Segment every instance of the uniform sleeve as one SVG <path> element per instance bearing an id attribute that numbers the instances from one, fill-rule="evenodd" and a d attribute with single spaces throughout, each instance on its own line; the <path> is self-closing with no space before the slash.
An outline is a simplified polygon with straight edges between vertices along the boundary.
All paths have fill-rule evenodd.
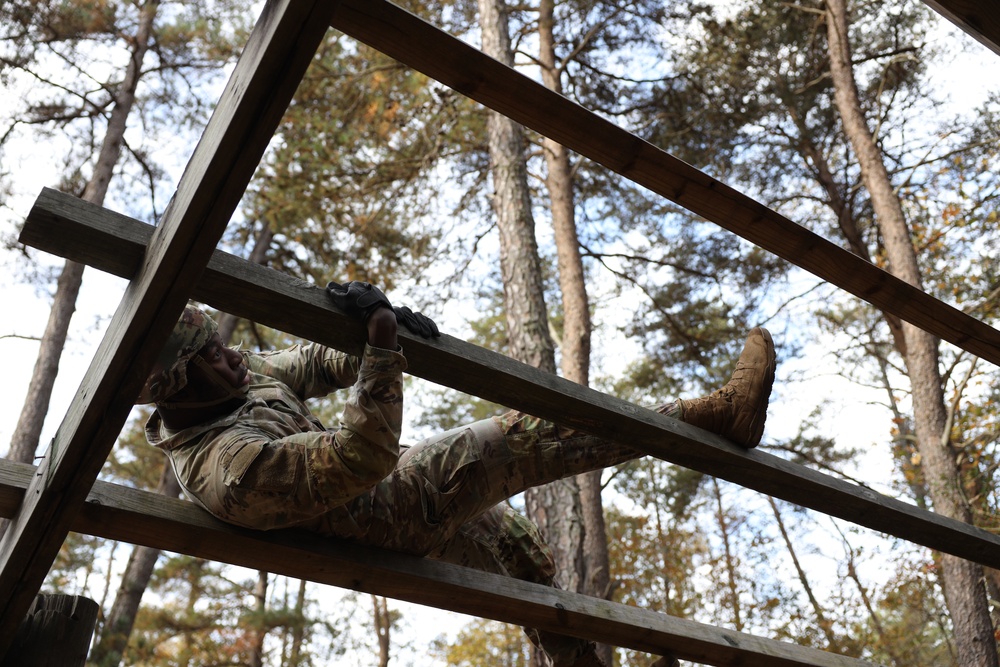
<path id="1" fill-rule="evenodd" d="M 406 363 L 402 352 L 366 347 L 347 400 L 338 429 L 275 433 L 274 428 L 260 421 L 265 415 L 252 413 L 215 436 L 213 445 L 188 462 L 187 470 L 177 472 L 186 479 L 185 486 L 211 512 L 223 520 L 256 529 L 282 528 L 310 520 L 338 507 L 366 492 L 392 472 L 398 460 L 403 405 L 402 376 Z"/>
<path id="2" fill-rule="evenodd" d="M 358 357 L 314 343 L 303 345 L 297 345 L 277 351 L 257 353 L 244 352 L 244 357 L 249 370 L 275 379 L 285 384 L 302 400 L 328 395 L 332 391 L 352 386 L 357 380 L 361 361 Z"/>
<path id="3" fill-rule="evenodd" d="M 340 505 L 368 490 L 395 469 L 399 454 L 403 404 L 402 372 L 405 368 L 405 359 L 400 352 L 366 346 L 357 380 L 352 387 L 342 415 L 340 426 L 334 437 L 335 447 L 313 450 L 309 463 L 309 472 L 316 492 L 326 504 Z"/>

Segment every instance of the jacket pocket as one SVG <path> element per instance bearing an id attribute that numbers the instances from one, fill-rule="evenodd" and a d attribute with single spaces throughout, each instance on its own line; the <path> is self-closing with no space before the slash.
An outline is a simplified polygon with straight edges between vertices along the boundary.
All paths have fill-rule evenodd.
<path id="1" fill-rule="evenodd" d="M 241 450 L 234 455 L 232 466 L 227 472 L 227 486 L 238 487 L 244 491 L 286 495 L 296 493 L 304 468 L 303 452 L 297 447 L 272 444 L 248 446 L 246 450 L 256 446 L 256 451 L 245 453 Z"/>
<path id="2" fill-rule="evenodd" d="M 259 443 L 238 443 L 228 448 L 223 454 L 220 461 L 223 472 L 223 481 L 226 486 L 232 486 L 240 484 L 249 468 L 259 456 L 266 445 Z"/>

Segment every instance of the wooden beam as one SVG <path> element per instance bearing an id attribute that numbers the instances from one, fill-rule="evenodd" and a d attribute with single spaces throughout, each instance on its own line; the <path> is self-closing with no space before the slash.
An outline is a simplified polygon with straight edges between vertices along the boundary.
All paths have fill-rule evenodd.
<path id="1" fill-rule="evenodd" d="M 996 0 L 923 0 L 929 6 L 996 53 L 1000 55 L 1000 2 Z"/>
<path id="2" fill-rule="evenodd" d="M 0 547 L 0 656 L 5 653 L 67 534 L 72 517 L 80 508 L 121 429 L 152 364 L 233 213 L 304 72 L 326 32 L 335 3 L 325 0 L 272 0 L 265 7 L 155 234 L 138 273 L 134 276 L 30 488 Z"/>
<path id="3" fill-rule="evenodd" d="M 530 627 L 535 627 L 661 655 L 672 652 L 677 658 L 712 665 L 847 667 L 863 667 L 871 663 L 789 643 L 775 641 L 492 574 L 297 531 L 252 532 L 219 521 L 189 502 L 98 481 L 72 527 L 75 531 L 289 576 Z M 0 459 L 0 516 L 9 516 L 37 471 L 31 466 Z"/>
<path id="4" fill-rule="evenodd" d="M 992 567 L 1000 567 L 1000 537 L 757 450 L 746 451 L 714 435 L 571 382 L 446 335 L 430 342 L 403 331 L 399 334 L 408 360 L 409 372 L 432 381 L 589 432 L 628 443 L 643 452 L 833 516 Z M 301 337 L 356 353 L 360 351 L 366 334 L 360 324 L 333 311 L 320 288 L 216 250 L 203 278 L 193 289 L 194 298 L 231 313 Z M 139 261 L 152 228 L 137 221 L 52 190 L 42 191 L 21 233 L 21 242 L 128 277 Z"/>
<path id="5" fill-rule="evenodd" d="M 860 298 L 993 363 L 1000 366 L 1000 332 L 912 286 L 689 165 L 488 56 L 386 0 L 343 0 L 334 14 L 332 26 L 438 80 L 465 95 L 562 144 Z"/>

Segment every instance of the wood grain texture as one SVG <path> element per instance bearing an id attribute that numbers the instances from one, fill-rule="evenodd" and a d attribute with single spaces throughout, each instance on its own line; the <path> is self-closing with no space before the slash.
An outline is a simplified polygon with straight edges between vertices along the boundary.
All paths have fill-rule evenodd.
<path id="1" fill-rule="evenodd" d="M 658 654 L 668 653 L 702 664 L 771 667 L 864 667 L 868 662 L 754 636 L 474 570 L 297 531 L 255 532 L 220 522 L 190 502 L 97 481 L 72 527 L 74 531 L 271 572 L 521 625 L 532 626 Z M 31 465 L 0 460 L 0 516 L 9 516 L 10 505 L 2 500 L 24 493 L 36 471 Z"/>
<path id="2" fill-rule="evenodd" d="M 591 159 L 860 298 L 993 363 L 1000 366 L 1000 332 L 921 291 L 715 179 L 501 63 L 386 0 L 342 0 L 331 25 L 497 111 Z"/>
<path id="3" fill-rule="evenodd" d="M 301 77 L 326 31 L 334 3 L 323 0 L 274 0 L 265 7 L 209 123 L 152 238 L 145 256 L 134 261 L 139 270 L 132 280 L 30 488 L 0 546 L 0 655 L 5 653 L 63 541 L 71 519 L 79 509 L 115 441 L 150 368 L 228 222 Z"/>
<path id="4" fill-rule="evenodd" d="M 483 398 L 609 438 L 631 443 L 637 450 L 845 520 L 993 567 L 1000 567 L 1000 537 L 979 529 L 756 450 L 748 452 L 712 434 L 555 376 L 447 335 L 428 342 L 401 329 L 400 338 L 412 374 Z M 362 349 L 365 333 L 360 324 L 332 309 L 322 289 L 217 250 L 192 295 L 212 306 L 301 337 L 355 353 Z M 52 190 L 45 190 L 39 197 L 23 229 L 20 240 L 70 259 L 89 258 L 95 267 L 128 278 L 126 271 L 142 253 L 149 226 Z"/>
<path id="5" fill-rule="evenodd" d="M 926 4 L 954 23 L 959 27 L 996 53 L 1000 56 L 1000 1 L 996 0 L 923 0 Z"/>

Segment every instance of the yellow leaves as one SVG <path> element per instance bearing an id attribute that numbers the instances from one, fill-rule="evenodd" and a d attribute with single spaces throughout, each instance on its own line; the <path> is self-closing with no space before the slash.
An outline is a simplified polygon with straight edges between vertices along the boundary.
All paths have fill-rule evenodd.
<path id="1" fill-rule="evenodd" d="M 375 71 L 370 75 L 369 82 L 369 87 L 373 90 L 377 90 L 382 88 L 388 79 L 383 71 Z"/>
<path id="2" fill-rule="evenodd" d="M 918 452 L 913 452 L 910 458 L 911 465 L 915 466 L 920 466 L 922 461 L 922 455 Z"/>
<path id="3" fill-rule="evenodd" d="M 393 100 L 389 100 L 383 104 L 384 100 L 373 99 L 372 101 L 368 102 L 362 115 L 362 119 L 366 125 L 374 126 L 375 131 L 379 137 L 385 138 L 391 135 L 396 126 L 395 121 L 401 109 L 401 105 L 397 102 Z"/>
<path id="4" fill-rule="evenodd" d="M 941 215 L 943 220 L 947 223 L 959 217 L 962 213 L 961 207 L 955 203 L 950 203 L 944 207 Z"/>

